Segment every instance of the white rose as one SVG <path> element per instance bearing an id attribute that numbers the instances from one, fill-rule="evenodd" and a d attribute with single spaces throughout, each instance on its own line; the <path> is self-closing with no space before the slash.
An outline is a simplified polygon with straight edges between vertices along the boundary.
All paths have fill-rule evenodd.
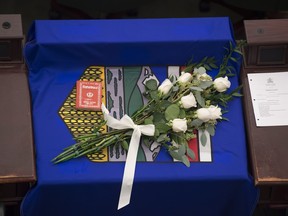
<path id="1" fill-rule="evenodd" d="M 189 95 L 184 96 L 181 98 L 181 102 L 182 106 L 186 109 L 188 109 L 192 107 L 196 107 L 197 105 L 196 99 L 195 98 L 193 94 L 194 93 L 190 93 Z"/>
<path id="2" fill-rule="evenodd" d="M 165 79 L 162 83 L 158 88 L 158 89 L 161 93 L 165 95 L 166 94 L 169 92 L 173 85 L 171 81 L 169 79 Z"/>
<path id="3" fill-rule="evenodd" d="M 214 120 L 218 119 L 222 119 L 221 114 L 222 116 L 221 108 L 212 105 L 208 107 L 208 109 L 210 113 L 210 119 Z"/>
<path id="4" fill-rule="evenodd" d="M 183 84 L 191 81 L 193 77 L 192 76 L 191 74 L 186 72 L 182 72 L 180 77 L 178 78 L 178 82 L 183 83 Z"/>
<path id="5" fill-rule="evenodd" d="M 185 119 L 179 119 L 177 118 L 173 120 L 172 123 L 172 130 L 175 132 L 186 132 L 187 128 L 187 120 Z"/>
<path id="6" fill-rule="evenodd" d="M 223 92 L 227 90 L 229 87 L 230 89 L 231 84 L 230 81 L 229 81 L 227 76 L 223 77 L 225 78 L 221 77 L 217 78 L 214 80 L 214 85 L 215 89 L 219 92 Z"/>
<path id="7" fill-rule="evenodd" d="M 198 118 L 204 122 L 206 122 L 210 120 L 211 119 L 211 115 L 209 110 L 207 109 L 209 108 L 201 108 L 197 110 L 196 113 Z"/>

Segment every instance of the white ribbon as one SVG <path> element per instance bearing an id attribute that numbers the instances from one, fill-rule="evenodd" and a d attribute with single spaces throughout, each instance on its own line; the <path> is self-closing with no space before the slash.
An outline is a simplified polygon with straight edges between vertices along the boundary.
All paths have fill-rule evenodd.
<path id="1" fill-rule="evenodd" d="M 139 145 L 140 139 L 142 134 L 149 136 L 153 136 L 155 131 L 155 127 L 153 124 L 145 125 L 138 125 L 134 124 L 133 120 L 127 115 L 125 115 L 119 120 L 109 115 L 109 112 L 103 103 L 102 105 L 102 110 L 107 126 L 108 126 L 114 129 L 133 129 L 133 131 L 130 142 L 128 150 L 127 155 L 122 182 L 121 190 L 118 205 L 118 210 L 124 207 L 130 203 L 130 200 L 135 172 L 136 162 Z"/>

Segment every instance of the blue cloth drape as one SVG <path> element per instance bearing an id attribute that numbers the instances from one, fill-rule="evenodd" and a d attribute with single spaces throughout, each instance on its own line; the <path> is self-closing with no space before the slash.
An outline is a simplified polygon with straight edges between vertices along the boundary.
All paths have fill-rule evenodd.
<path id="1" fill-rule="evenodd" d="M 192 57 L 195 62 L 206 56 L 215 56 L 218 66 L 226 51 L 223 47 L 229 47 L 230 42 L 235 43 L 230 23 L 228 18 L 183 18 L 177 19 L 104 20 L 36 21 L 31 28 L 25 48 L 25 57 L 29 72 L 29 82 L 32 101 L 34 134 L 36 157 L 37 182 L 24 199 L 21 208 L 21 216 L 68 216 L 123 215 L 127 216 L 142 215 L 182 215 L 211 216 L 248 216 L 252 214 L 257 200 L 258 193 L 248 172 L 245 131 L 243 119 L 241 99 L 236 99 L 229 104 L 229 111 L 226 115 L 230 122 L 221 122 L 216 129 L 216 134 L 212 139 L 212 163 L 192 163 L 189 169 L 182 164 L 158 162 L 137 164 L 135 178 L 130 205 L 117 212 L 117 205 L 123 172 L 124 163 L 93 163 L 85 157 L 57 165 L 50 162 L 66 146 L 73 144 L 72 136 L 58 114 L 59 109 L 69 93 L 85 69 L 91 65 L 116 66 L 134 66 L 149 65 L 160 81 L 164 80 L 166 75 L 162 72 L 169 65 L 185 65 Z M 234 88 L 239 85 L 237 75 L 231 81 Z M 160 156 L 167 153 L 161 152 Z"/>

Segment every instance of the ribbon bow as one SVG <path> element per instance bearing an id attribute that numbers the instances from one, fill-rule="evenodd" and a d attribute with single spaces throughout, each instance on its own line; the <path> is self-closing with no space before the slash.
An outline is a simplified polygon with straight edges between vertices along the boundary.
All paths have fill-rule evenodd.
<path id="1" fill-rule="evenodd" d="M 133 131 L 130 142 L 128 150 L 127 155 L 122 182 L 121 190 L 118 205 L 118 210 L 124 207 L 130 203 L 130 201 L 135 171 L 136 161 L 139 145 L 140 139 L 142 134 L 149 136 L 153 136 L 155 131 L 155 127 L 153 124 L 145 125 L 138 125 L 134 124 L 133 120 L 126 114 L 119 120 L 109 115 L 109 112 L 103 103 L 102 106 L 102 110 L 107 126 L 108 126 L 114 129 L 133 129 Z"/>

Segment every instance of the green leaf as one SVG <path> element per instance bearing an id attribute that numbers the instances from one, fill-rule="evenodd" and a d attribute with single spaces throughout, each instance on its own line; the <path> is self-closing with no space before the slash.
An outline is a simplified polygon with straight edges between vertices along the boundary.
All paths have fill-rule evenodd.
<path id="1" fill-rule="evenodd" d="M 230 57 L 231 60 L 237 63 L 238 61 L 236 58 L 232 57 Z"/>
<path id="2" fill-rule="evenodd" d="M 211 68 L 216 69 L 219 67 L 215 64 L 213 63 L 211 63 L 209 64 Z"/>
<path id="3" fill-rule="evenodd" d="M 205 107 L 205 101 L 203 97 L 202 97 L 200 92 L 196 91 L 198 92 L 195 92 L 195 97 L 198 103 L 201 107 Z"/>
<path id="4" fill-rule="evenodd" d="M 167 100 L 162 100 L 159 104 L 159 106 L 161 110 L 165 110 L 167 107 L 171 105 L 171 104 L 172 103 Z"/>
<path id="5" fill-rule="evenodd" d="M 186 117 L 186 113 L 184 109 L 180 109 L 179 118 L 184 119 Z"/>
<path id="6" fill-rule="evenodd" d="M 171 133 L 170 135 L 172 140 L 177 144 L 179 143 L 178 138 L 179 137 L 178 134 L 174 133 Z"/>
<path id="7" fill-rule="evenodd" d="M 159 122 L 165 123 L 166 122 L 165 117 L 162 113 L 158 112 L 154 112 L 153 117 L 153 122 L 156 123 L 161 123 Z"/>
<path id="8" fill-rule="evenodd" d="M 127 141 L 126 140 L 122 140 L 121 142 L 121 146 L 126 150 L 128 151 L 129 146 Z"/>
<path id="9" fill-rule="evenodd" d="M 203 91 L 203 89 L 199 87 L 193 86 L 189 88 L 191 89 L 189 90 L 201 91 L 199 92 Z"/>
<path id="10" fill-rule="evenodd" d="M 182 160 L 181 160 L 183 164 L 184 164 L 188 167 L 190 167 L 190 162 L 187 156 L 185 155 L 183 155 L 182 158 Z"/>
<path id="11" fill-rule="evenodd" d="M 186 151 L 186 149 L 185 145 L 179 145 L 178 154 L 181 156 L 185 155 Z"/>
<path id="12" fill-rule="evenodd" d="M 159 130 L 158 130 L 155 128 L 154 136 L 157 137 L 160 135 Z"/>
<path id="13" fill-rule="evenodd" d="M 159 134 L 161 135 L 157 138 L 157 142 L 161 143 L 162 142 L 167 140 L 167 134 Z"/>
<path id="14" fill-rule="evenodd" d="M 182 161 L 182 156 L 179 155 L 178 152 L 173 151 L 169 151 L 169 153 L 172 157 L 173 158 L 177 160 Z"/>
<path id="15" fill-rule="evenodd" d="M 187 148 L 187 155 L 193 160 L 195 160 L 195 154 L 188 146 Z"/>
<path id="16" fill-rule="evenodd" d="M 170 127 L 165 123 L 160 122 L 156 122 L 155 124 L 155 128 L 160 132 L 158 133 L 168 133 L 168 131 L 172 128 Z"/>
<path id="17" fill-rule="evenodd" d="M 206 55 L 201 61 L 201 63 L 205 63 L 207 61 L 208 57 Z"/>
<path id="18" fill-rule="evenodd" d="M 143 143 L 148 147 L 146 148 L 150 148 L 151 144 L 153 143 L 153 139 L 149 136 L 150 137 L 146 136 L 142 136 L 143 138 Z"/>
<path id="19" fill-rule="evenodd" d="M 233 51 L 241 55 L 243 55 L 243 54 L 240 50 L 236 49 Z"/>
<path id="20" fill-rule="evenodd" d="M 159 101 L 160 97 L 158 91 L 156 90 L 153 90 L 149 91 L 149 93 L 150 97 L 156 101 Z"/>
<path id="21" fill-rule="evenodd" d="M 191 123 L 190 122 L 191 126 L 199 127 L 200 126 L 203 124 L 203 121 L 199 119 L 194 119 Z"/>
<path id="22" fill-rule="evenodd" d="M 207 132 L 212 136 L 216 135 L 215 134 L 215 130 L 214 126 L 210 125 L 207 127 Z"/>
<path id="23" fill-rule="evenodd" d="M 211 68 L 208 64 L 204 64 L 205 69 L 207 70 L 211 70 Z"/>
<path id="24" fill-rule="evenodd" d="M 231 95 L 237 97 L 242 97 L 243 95 L 239 93 L 236 92 Z"/>
<path id="25" fill-rule="evenodd" d="M 207 142 L 207 138 L 205 133 L 203 130 L 201 135 L 200 138 L 200 139 L 202 146 L 206 146 Z"/>
<path id="26" fill-rule="evenodd" d="M 171 104 L 165 111 L 165 117 L 167 121 L 174 120 L 172 119 L 178 118 L 180 111 L 179 107 L 177 107 L 179 106 L 175 104 Z"/>
<path id="27" fill-rule="evenodd" d="M 178 144 L 181 145 L 186 146 L 188 144 L 184 134 L 182 133 L 178 138 Z"/>
<path id="28" fill-rule="evenodd" d="M 205 89 L 211 86 L 212 84 L 213 86 L 213 81 L 201 81 L 200 85 L 199 86 L 200 88 Z"/>
<path id="29" fill-rule="evenodd" d="M 150 144 L 150 138 L 147 136 L 143 136 L 143 142 L 148 148 Z"/>
<path id="30" fill-rule="evenodd" d="M 150 90 L 155 90 L 158 88 L 157 81 L 155 79 L 151 79 L 149 80 L 145 83 L 145 86 Z"/>
<path id="31" fill-rule="evenodd" d="M 153 120 L 150 118 L 148 118 L 144 120 L 144 124 L 146 125 L 151 124 L 153 124 Z"/>

